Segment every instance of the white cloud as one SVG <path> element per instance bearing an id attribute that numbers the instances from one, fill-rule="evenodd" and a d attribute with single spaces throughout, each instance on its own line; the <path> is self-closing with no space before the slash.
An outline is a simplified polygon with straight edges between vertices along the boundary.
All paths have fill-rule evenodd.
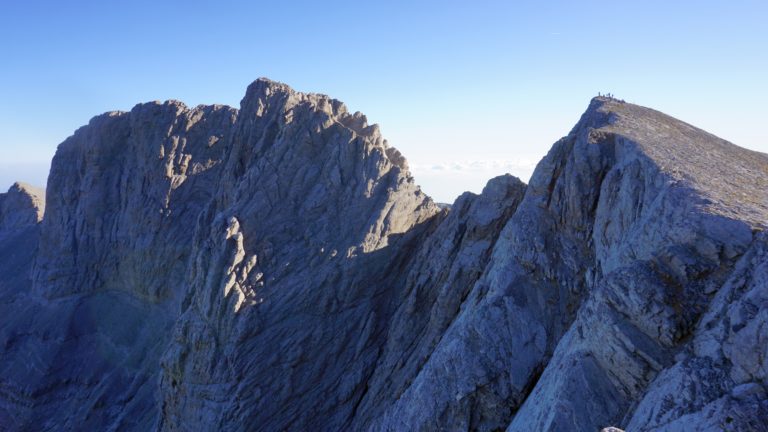
<path id="1" fill-rule="evenodd" d="M 515 174 L 517 172 L 531 172 L 538 161 L 531 159 L 520 158 L 511 160 L 497 159 L 481 159 L 461 161 L 440 161 L 423 164 L 415 163 L 411 163 L 410 168 L 413 173 L 430 171 L 449 172 L 496 172 L 500 174 L 507 173 Z"/>
<path id="2" fill-rule="evenodd" d="M 452 160 L 432 161 L 417 163 L 410 163 L 410 169 L 417 183 L 422 186 L 423 191 L 433 197 L 436 201 L 450 203 L 463 192 L 468 191 L 480 193 L 488 180 L 496 176 L 508 173 L 518 177 L 527 184 L 538 160 L 531 158 L 505 159 L 487 158 L 485 159 Z"/>

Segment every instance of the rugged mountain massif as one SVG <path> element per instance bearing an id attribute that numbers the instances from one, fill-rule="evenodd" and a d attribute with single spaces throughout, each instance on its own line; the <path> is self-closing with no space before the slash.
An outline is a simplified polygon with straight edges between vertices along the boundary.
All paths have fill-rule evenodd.
<path id="1" fill-rule="evenodd" d="M 481 194 L 464 193 L 449 209 L 438 206 L 416 186 L 403 156 L 382 138 L 377 127 L 328 96 L 299 93 L 282 84 L 262 79 L 250 85 L 239 110 L 223 106 L 187 107 L 175 101 L 137 105 L 132 111 L 101 114 L 58 146 L 44 203 L 39 192 L 20 184 L 0 196 L 0 422 L 3 430 L 490 430 L 595 431 L 613 424 L 631 431 L 768 430 L 768 215 L 768 155 L 747 151 L 659 112 L 608 98 L 594 98 L 574 129 L 540 162 L 528 186 L 510 175 L 492 178 Z"/>

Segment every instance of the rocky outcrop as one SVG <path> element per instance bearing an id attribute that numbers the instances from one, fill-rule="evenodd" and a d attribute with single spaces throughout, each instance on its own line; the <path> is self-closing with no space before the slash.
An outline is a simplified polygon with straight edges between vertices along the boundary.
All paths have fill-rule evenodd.
<path id="1" fill-rule="evenodd" d="M 681 347 L 673 362 L 654 378 L 634 410 L 626 418 L 627 430 L 654 431 L 681 430 L 726 431 L 768 431 L 768 398 L 766 394 L 766 345 L 768 338 L 765 327 L 768 298 L 768 240 L 764 232 L 756 235 L 752 245 L 739 259 L 723 284 L 714 296 L 695 328 L 690 342 Z"/>
<path id="2" fill-rule="evenodd" d="M 50 173 L 45 217 L 40 229 L 40 246 L 33 269 L 33 285 L 26 294 L 7 304 L 5 340 L 0 384 L 7 395 L 0 404 L 0 422 L 31 430 L 119 427 L 147 428 L 156 421 L 158 363 L 178 311 L 192 238 L 190 232 L 202 208 L 211 198 L 236 110 L 221 106 L 186 108 L 182 103 L 173 102 L 140 104 L 128 113 L 109 113 L 96 117 L 59 146 Z"/>
<path id="3" fill-rule="evenodd" d="M 486 269 L 492 251 L 507 220 L 514 213 L 524 196 L 526 186 L 518 179 L 508 175 L 491 179 L 480 195 L 465 193 L 457 199 L 447 216 L 423 242 L 411 260 L 410 267 L 401 283 L 404 287 L 401 294 L 393 299 L 395 310 L 389 321 L 385 342 L 374 373 L 367 382 L 368 389 L 361 401 L 351 429 L 368 429 L 386 413 L 392 410 L 393 403 L 406 398 L 423 368 L 431 366 L 436 351 L 445 338 L 446 333 L 468 300 L 472 288 Z M 438 416 L 423 412 L 411 418 L 404 417 L 399 421 L 413 429 L 418 422 L 428 420 L 434 428 Z M 409 406 L 396 409 L 400 416 L 413 415 Z M 437 399 L 438 386 L 432 394 Z M 429 403 L 420 407 L 425 410 Z"/>
<path id="4" fill-rule="evenodd" d="M 212 106 L 189 109 L 180 102 L 171 102 L 139 104 L 128 113 L 114 112 L 96 117 L 60 145 L 54 158 L 49 180 L 48 207 L 42 229 L 42 241 L 47 245 L 40 252 L 36 268 L 36 287 L 47 299 L 103 291 L 122 291 L 156 303 L 178 294 L 174 289 L 185 273 L 187 256 L 192 242 L 190 233 L 198 215 L 211 198 L 230 144 L 229 134 L 238 112 L 230 107 Z"/>
<path id="5" fill-rule="evenodd" d="M 18 294 L 29 290 L 31 283 L 31 265 L 36 254 L 39 231 L 39 224 L 43 216 L 45 206 L 44 191 L 22 183 L 13 184 L 8 192 L 0 194 L 0 276 L 0 295 L 5 303 Z"/>
<path id="6" fill-rule="evenodd" d="M 765 365 L 768 250 L 768 156 L 738 147 L 656 111 L 608 98 L 595 98 L 570 134 L 557 142 L 537 168 L 528 186 L 510 175 L 493 178 L 480 195 L 465 193 L 451 207 L 437 205 L 416 187 L 404 157 L 381 137 L 378 127 L 326 95 L 299 93 L 282 84 L 261 79 L 250 85 L 239 110 L 221 106 L 189 108 L 178 102 L 141 104 L 129 112 L 100 115 L 60 145 L 51 170 L 44 221 L 0 194 L 0 224 L 31 227 L 23 260 L 9 258 L 0 234 L 1 314 L 6 317 L 0 335 L 0 424 L 11 430 L 90 429 L 139 430 L 598 430 L 613 425 L 632 431 L 697 430 L 759 430 L 768 420 Z"/>
<path id="7" fill-rule="evenodd" d="M 45 202 L 44 191 L 23 183 L 16 183 L 5 193 L 0 193 L 0 231 L 10 231 L 38 224 L 42 220 L 45 207 Z"/>
<path id="8" fill-rule="evenodd" d="M 588 290 L 574 322 L 559 341 L 546 369 L 507 430 L 597 429 L 608 424 L 625 423 L 653 380 L 674 364 L 675 359 L 684 355 L 702 317 L 744 253 L 756 242 L 752 233 L 763 229 L 767 207 L 765 199 L 752 194 L 765 187 L 766 156 L 741 149 L 652 110 L 608 100 L 596 100 L 597 112 L 606 116 L 604 124 L 585 130 L 586 143 L 606 146 L 612 150 L 612 168 L 603 176 L 591 228 L 591 245 L 595 254 L 587 280 Z M 733 194 L 732 180 L 727 179 L 728 166 L 741 177 L 746 194 Z M 732 217 L 734 208 L 740 208 L 743 215 L 739 220 Z M 642 430 L 651 424 L 643 424 L 629 430 Z M 712 155 L 718 155 L 717 168 L 711 159 Z"/>
<path id="9" fill-rule="evenodd" d="M 253 83 L 242 102 L 226 167 L 215 197 L 199 221 L 183 314 L 176 326 L 172 344 L 163 357 L 161 428 L 170 430 L 235 428 L 254 423 L 265 429 L 310 428 L 321 419 L 326 427 L 341 427 L 349 419 L 375 365 L 384 325 L 387 321 L 390 298 L 414 238 L 440 209 L 418 189 L 400 158 L 389 159 L 395 152 L 385 143 L 375 125 L 368 126 L 364 115 L 348 113 L 342 104 L 323 95 L 296 93 L 283 85 L 263 80 Z"/>

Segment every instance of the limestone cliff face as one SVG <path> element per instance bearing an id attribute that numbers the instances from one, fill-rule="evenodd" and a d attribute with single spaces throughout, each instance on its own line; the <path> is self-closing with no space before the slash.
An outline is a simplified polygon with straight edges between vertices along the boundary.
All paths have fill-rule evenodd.
<path id="1" fill-rule="evenodd" d="M 192 240 L 190 235 L 198 215 L 211 198 L 221 171 L 224 155 L 229 152 L 231 130 L 237 116 L 237 110 L 221 106 L 198 107 L 190 110 L 180 102 L 171 102 L 139 104 L 129 113 L 113 112 L 96 117 L 60 145 L 53 161 L 48 190 L 48 207 L 42 229 L 42 240 L 47 246 L 40 251 L 36 267 L 36 288 L 48 299 L 104 291 L 121 291 L 144 297 L 151 302 L 160 302 L 176 294 L 174 287 L 183 277 Z"/>
<path id="2" fill-rule="evenodd" d="M 376 125 L 369 126 L 359 113 L 349 114 L 341 103 L 322 95 L 296 93 L 282 84 L 261 80 L 252 85 L 243 99 L 230 153 L 215 197 L 199 222 L 188 281 L 189 290 L 169 348 L 163 358 L 161 427 L 170 430 L 236 428 L 258 423 L 263 429 L 310 428 L 320 420 L 328 427 L 340 427 L 348 421 L 374 367 L 392 296 L 414 237 L 439 209 L 413 182 L 400 156 L 382 140 Z"/>
<path id="3" fill-rule="evenodd" d="M 138 104 L 130 113 L 108 113 L 95 118 L 59 146 L 50 173 L 44 222 L 40 226 L 38 253 L 26 262 L 33 285 L 4 304 L 6 325 L 1 335 L 5 342 L 0 380 L 5 397 L 0 405 L 0 422 L 12 429 L 101 429 L 109 425 L 146 428 L 156 421 L 158 362 L 177 314 L 192 241 L 190 232 L 203 206 L 210 200 L 236 110 L 219 106 L 189 109 L 179 102 Z"/>
<path id="4" fill-rule="evenodd" d="M 753 234 L 765 228 L 767 203 L 765 189 L 766 155 L 746 151 L 655 111 L 633 105 L 597 100 L 591 110 L 606 117 L 595 122 L 585 117 L 575 131 L 584 137 L 582 145 L 606 147 L 610 153 L 610 169 L 602 174 L 590 226 L 589 245 L 594 254 L 583 279 L 587 287 L 574 320 L 557 344 L 540 379 L 514 416 L 508 430 L 560 430 L 564 428 L 595 429 L 610 423 L 626 424 L 651 383 L 679 360 L 691 357 L 691 338 L 701 330 L 701 318 L 709 308 L 718 307 L 715 295 L 725 284 L 743 254 L 761 240 Z M 639 423 L 632 430 L 664 430 L 664 422 Z M 734 209 L 740 209 L 741 218 L 734 218 Z M 737 430 L 744 430 L 744 425 L 731 424 Z M 667 410 L 668 402 L 655 400 Z M 678 407 L 678 416 L 688 408 Z M 677 403 L 687 405 L 685 396 Z M 725 417 L 710 419 L 722 423 Z M 734 185 L 742 192 L 735 195 Z M 754 350 L 743 345 L 742 351 Z M 724 363 L 720 372 L 727 373 Z"/>
<path id="5" fill-rule="evenodd" d="M 249 87 L 239 110 L 221 106 L 189 108 L 178 102 L 141 104 L 129 112 L 98 116 L 60 145 L 53 163 L 42 224 L 42 201 L 22 187 L 0 195 L 0 312 L 5 318 L 0 334 L 0 425 L 9 430 L 109 429 L 114 430 L 596 430 L 611 425 L 637 430 L 760 430 L 768 421 L 767 383 L 768 261 L 768 156 L 745 150 L 656 111 L 606 98 L 595 98 L 570 134 L 557 142 L 538 166 L 528 186 L 511 176 L 493 178 L 480 195 L 465 193 L 448 209 L 441 209 L 415 185 L 403 156 L 382 138 L 377 126 L 325 95 L 299 93 L 282 84 L 260 78 Z"/>

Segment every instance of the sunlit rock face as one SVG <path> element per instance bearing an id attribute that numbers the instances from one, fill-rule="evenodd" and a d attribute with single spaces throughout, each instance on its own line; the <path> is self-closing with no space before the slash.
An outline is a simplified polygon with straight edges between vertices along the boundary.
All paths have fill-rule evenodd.
<path id="1" fill-rule="evenodd" d="M 35 226 L 42 220 L 45 209 L 45 200 L 44 191 L 23 183 L 16 183 L 5 193 L 0 193 L 0 231 L 6 232 L 20 229 L 31 226 Z"/>
<path id="2" fill-rule="evenodd" d="M 4 430 L 549 430 L 600 430 L 614 425 L 632 431 L 703 430 L 760 430 L 767 422 L 768 296 L 768 156 L 740 148 L 659 112 L 608 98 L 594 98 L 574 129 L 541 160 L 528 186 L 508 174 L 490 180 L 480 195 L 465 193 L 450 206 L 438 206 L 416 186 L 404 157 L 383 139 L 377 126 L 325 95 L 298 93 L 283 84 L 260 78 L 249 87 L 239 110 L 223 106 L 187 107 L 175 101 L 137 105 L 131 112 L 100 115 L 58 146 L 44 202 L 40 194 L 20 184 L 0 196 L 0 424 Z"/>
<path id="3" fill-rule="evenodd" d="M 308 429 L 319 422 L 336 429 L 349 422 L 376 364 L 402 274 L 409 264 L 410 251 L 419 245 L 419 235 L 435 222 L 439 209 L 414 183 L 401 156 L 381 138 L 377 125 L 369 126 L 361 113 L 350 114 L 340 102 L 318 95 L 296 93 L 281 84 L 259 80 L 248 88 L 233 134 L 232 146 L 214 198 L 199 219 L 187 283 L 189 288 L 169 346 L 161 361 L 162 428 L 173 430 L 232 428 L 253 424 L 270 431 L 287 428 Z"/>

